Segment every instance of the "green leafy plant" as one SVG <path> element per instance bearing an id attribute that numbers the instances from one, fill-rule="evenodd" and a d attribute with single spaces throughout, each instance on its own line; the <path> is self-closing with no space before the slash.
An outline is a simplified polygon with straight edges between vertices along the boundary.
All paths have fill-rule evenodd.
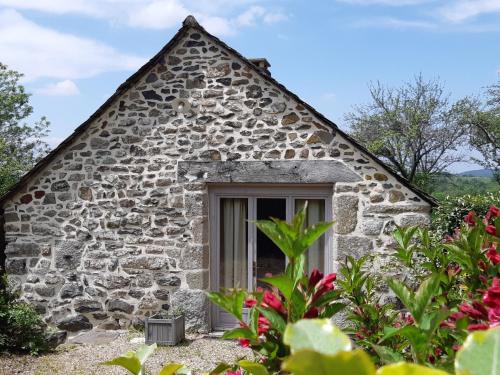
<path id="1" fill-rule="evenodd" d="M 282 339 L 287 324 L 305 318 L 330 317 L 346 306 L 338 301 L 341 292 L 334 289 L 335 274 L 324 275 L 315 268 L 308 277 L 304 270 L 305 254 L 309 247 L 330 228 L 333 223 L 318 223 L 308 228 L 304 227 L 307 204 L 294 217 L 291 223 L 274 218 L 258 221 L 254 224 L 275 243 L 288 259 L 288 263 L 284 273 L 259 279 L 269 285 L 268 289 L 251 292 L 245 290 L 233 289 L 207 293 L 210 300 L 234 316 L 241 323 L 239 327 L 224 333 L 223 339 L 239 339 L 241 345 L 251 347 L 259 360 L 269 372 L 276 371 L 280 368 L 282 359 L 289 354 L 289 349 Z M 248 320 L 243 320 L 243 305 L 249 309 Z"/>
<path id="2" fill-rule="evenodd" d="M 33 355 L 37 355 L 50 349 L 48 337 L 47 326 L 43 321 L 41 317 L 30 304 L 18 300 L 18 294 L 12 291 L 9 286 L 7 275 L 3 274 L 0 278 L 0 351 L 19 352 L 27 352 Z"/>
<path id="3" fill-rule="evenodd" d="M 131 374 L 138 375 L 146 375 L 145 364 L 146 360 L 153 354 L 157 347 L 156 343 L 151 345 L 144 345 L 140 347 L 135 351 L 130 351 L 109 361 L 100 363 L 100 365 L 113 366 L 118 366 L 128 370 Z M 157 375 L 187 375 L 191 374 L 191 371 L 181 364 L 175 363 L 169 363 L 160 370 Z"/>
<path id="4" fill-rule="evenodd" d="M 367 263 L 371 261 L 371 256 L 364 256 L 358 259 L 348 256 L 342 265 L 339 270 L 340 277 L 338 283 L 342 291 L 342 297 L 349 301 L 347 308 L 347 316 L 349 324 L 347 331 L 352 334 L 356 344 L 362 347 L 376 359 L 379 357 L 382 362 L 386 361 L 393 362 L 395 358 L 400 359 L 403 357 L 394 352 L 389 358 L 385 358 L 391 354 L 387 346 L 397 347 L 396 338 L 390 339 L 391 343 L 387 342 L 384 348 L 377 344 L 385 336 L 384 329 L 388 326 L 393 326 L 398 314 L 393 304 L 389 303 L 382 303 L 380 293 L 376 289 L 377 282 L 382 281 L 377 279 L 366 270 Z"/>

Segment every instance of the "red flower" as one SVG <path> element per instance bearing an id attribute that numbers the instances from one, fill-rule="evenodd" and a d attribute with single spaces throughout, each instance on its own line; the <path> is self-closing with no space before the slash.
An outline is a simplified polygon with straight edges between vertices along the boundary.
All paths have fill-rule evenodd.
<path id="1" fill-rule="evenodd" d="M 269 307 L 282 314 L 286 314 L 286 311 L 280 299 L 273 294 L 273 293 L 268 290 L 267 289 L 264 293 L 262 306 L 267 307 Z"/>
<path id="2" fill-rule="evenodd" d="M 304 314 L 304 318 L 310 319 L 317 318 L 319 315 L 319 311 L 316 307 L 312 307 Z"/>
<path id="3" fill-rule="evenodd" d="M 245 338 L 241 338 L 238 340 L 240 345 L 243 347 L 249 347 L 250 345 L 250 340 Z"/>
<path id="4" fill-rule="evenodd" d="M 488 212 L 485 217 L 486 221 L 489 221 L 491 217 L 496 217 L 500 216 L 500 209 L 495 206 L 491 206 Z"/>
<path id="5" fill-rule="evenodd" d="M 404 320 L 405 318 L 405 323 L 408 325 L 412 325 L 414 323 L 414 319 L 412 315 L 409 313 L 405 316 Z"/>
<path id="6" fill-rule="evenodd" d="M 489 328 L 488 324 L 480 323 L 476 324 L 471 324 L 466 328 L 470 331 L 485 330 L 487 330 Z"/>
<path id="7" fill-rule="evenodd" d="M 478 268 L 482 271 L 484 272 L 485 271 L 489 268 L 488 267 L 485 262 L 482 259 L 478 261 Z"/>
<path id="8" fill-rule="evenodd" d="M 245 307 L 250 308 L 256 305 L 257 304 L 257 300 L 256 300 L 252 298 L 247 298 L 244 303 L 245 305 Z"/>
<path id="9" fill-rule="evenodd" d="M 472 305 L 476 310 L 480 311 L 483 315 L 485 317 L 487 316 L 488 312 L 487 308 L 480 302 L 478 301 L 474 301 L 473 300 Z"/>
<path id="10" fill-rule="evenodd" d="M 493 225 L 488 225 L 485 230 L 486 230 L 487 233 L 491 235 L 495 236 L 497 235 L 495 226 Z"/>
<path id="11" fill-rule="evenodd" d="M 496 247 L 497 247 L 496 243 L 491 245 L 486 254 L 486 255 L 491 262 L 495 265 L 499 263 L 500 263 L 500 253 L 498 253 Z"/>
<path id="12" fill-rule="evenodd" d="M 235 371 L 227 371 L 226 374 L 229 375 L 242 375 L 242 374 L 241 370 L 237 370 Z"/>
<path id="13" fill-rule="evenodd" d="M 470 211 L 464 218 L 464 222 L 470 227 L 476 226 L 475 225 L 475 215 L 476 215 L 474 211 Z"/>
<path id="14" fill-rule="evenodd" d="M 488 306 L 492 308 L 496 308 L 500 307 L 500 278 L 496 277 L 495 277 L 493 281 L 492 286 L 487 290 L 483 296 L 483 302 Z"/>
<path id="15" fill-rule="evenodd" d="M 459 306 L 459 310 L 463 313 L 467 315 L 472 318 L 477 319 L 481 319 L 486 317 L 483 313 L 477 309 L 476 309 L 470 305 L 464 303 Z"/>
<path id="16" fill-rule="evenodd" d="M 258 319 L 258 333 L 259 335 L 267 333 L 271 327 L 271 325 L 270 321 L 266 318 L 262 316 L 261 315 Z"/>
<path id="17" fill-rule="evenodd" d="M 336 273 L 332 273 L 327 275 L 321 280 L 320 285 L 324 285 L 331 284 L 336 280 Z"/>
<path id="18" fill-rule="evenodd" d="M 320 297 L 327 292 L 334 289 L 334 287 L 332 283 L 324 284 L 322 286 L 320 282 L 320 286 L 314 295 L 312 299 L 313 304 L 319 297 Z"/>
<path id="19" fill-rule="evenodd" d="M 488 319 L 491 327 L 495 327 L 500 326 L 500 307 L 495 307 L 497 308 L 490 308 L 488 312 Z"/>
<path id="20" fill-rule="evenodd" d="M 308 284 L 309 288 L 314 288 L 323 277 L 323 273 L 322 273 L 318 270 L 320 269 L 314 268 L 311 273 Z"/>

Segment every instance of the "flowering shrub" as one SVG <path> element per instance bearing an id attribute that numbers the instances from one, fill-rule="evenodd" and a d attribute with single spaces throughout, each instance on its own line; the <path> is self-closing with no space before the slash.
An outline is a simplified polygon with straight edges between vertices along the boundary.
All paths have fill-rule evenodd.
<path id="1" fill-rule="evenodd" d="M 500 307 L 500 254 L 497 250 L 500 230 L 500 210 L 493 205 L 482 220 L 472 212 L 465 215 L 463 225 L 443 241 L 434 241 L 426 229 L 412 228 L 398 228 L 394 234 L 397 246 L 394 256 L 406 269 L 404 273 L 409 276 L 405 283 L 395 279 L 388 279 L 387 284 L 404 306 L 404 312 L 395 318 L 392 308 L 382 308 L 377 300 L 370 298 L 373 282 L 370 275 L 358 270 L 359 288 L 348 288 L 355 264 L 360 261 L 349 260 L 350 267 L 344 266 L 340 271 L 344 279 L 339 282 L 351 303 L 348 307 L 350 321 L 355 329 L 354 340 L 374 355 L 377 362 L 387 363 L 402 359 L 411 360 L 418 363 L 425 363 L 448 370 L 452 368 L 456 353 L 470 331 L 487 329 L 499 325 Z"/>
<path id="2" fill-rule="evenodd" d="M 237 338 L 242 346 L 251 347 L 255 352 L 259 362 L 270 371 L 279 371 L 283 357 L 290 355 L 289 348 L 283 341 L 283 336 L 287 323 L 292 323 L 305 318 L 329 318 L 343 308 L 344 304 L 337 302 L 341 292 L 334 289 L 335 274 L 324 275 L 315 268 L 309 276 L 304 272 L 305 254 L 309 247 L 330 228 L 333 223 L 319 223 L 304 229 L 306 206 L 296 214 L 291 224 L 278 219 L 256 221 L 256 226 L 270 238 L 288 258 L 288 264 L 283 274 L 269 276 L 261 279 L 270 287 L 263 289 L 259 289 L 254 292 L 238 289 L 232 289 L 208 293 L 210 300 L 230 313 L 239 321 L 240 327 L 224 333 L 223 338 Z M 243 307 L 249 309 L 248 320 L 244 320 Z"/>

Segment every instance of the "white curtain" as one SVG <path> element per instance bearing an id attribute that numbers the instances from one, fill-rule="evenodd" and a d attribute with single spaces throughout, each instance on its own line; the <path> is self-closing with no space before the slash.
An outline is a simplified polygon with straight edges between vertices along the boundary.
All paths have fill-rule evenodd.
<path id="1" fill-rule="evenodd" d="M 221 229 L 220 240 L 221 244 L 220 259 L 221 265 L 220 286 L 226 288 L 247 288 L 248 280 L 247 233 L 247 204 L 248 200 L 245 198 L 221 198 Z"/>
<path id="2" fill-rule="evenodd" d="M 314 267 L 324 272 L 325 237 L 323 234 L 310 248 L 307 253 L 306 260 L 306 265 L 307 271 L 311 271 Z M 308 201 L 308 209 L 307 209 L 305 226 L 308 227 L 314 224 L 325 220 L 325 201 L 321 199 L 309 199 Z M 296 211 L 297 211 L 304 207 L 306 200 L 300 199 L 296 199 Z"/>

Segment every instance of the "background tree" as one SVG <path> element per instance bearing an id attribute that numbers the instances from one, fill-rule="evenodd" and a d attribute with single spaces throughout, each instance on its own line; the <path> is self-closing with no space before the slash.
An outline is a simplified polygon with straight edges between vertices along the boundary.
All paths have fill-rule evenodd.
<path id="1" fill-rule="evenodd" d="M 484 167 L 492 170 L 494 178 L 499 185 L 500 183 L 500 80 L 495 84 L 488 87 L 486 93 L 486 103 L 484 107 L 478 110 L 471 123 L 470 143 L 472 147 L 481 153 L 483 159 L 472 158 L 474 161 Z"/>
<path id="2" fill-rule="evenodd" d="M 2 195 L 26 172 L 49 150 L 48 144 L 44 140 L 48 133 L 49 122 L 44 117 L 30 126 L 23 121 L 32 114 L 33 109 L 29 102 L 30 96 L 19 82 L 23 75 L 13 70 L 9 70 L 7 66 L 0 63 L 0 195 Z"/>
<path id="3" fill-rule="evenodd" d="M 369 84 L 371 99 L 369 104 L 356 106 L 345 116 L 350 128 L 351 135 L 383 160 L 405 178 L 428 191 L 432 177 L 442 172 L 453 163 L 463 160 L 463 156 L 457 152 L 458 147 L 466 143 L 468 131 L 468 120 L 477 107 L 477 103 L 468 97 L 451 104 L 439 80 L 425 80 L 420 74 L 412 81 L 404 84 L 398 88 L 385 87 L 379 82 Z"/>

